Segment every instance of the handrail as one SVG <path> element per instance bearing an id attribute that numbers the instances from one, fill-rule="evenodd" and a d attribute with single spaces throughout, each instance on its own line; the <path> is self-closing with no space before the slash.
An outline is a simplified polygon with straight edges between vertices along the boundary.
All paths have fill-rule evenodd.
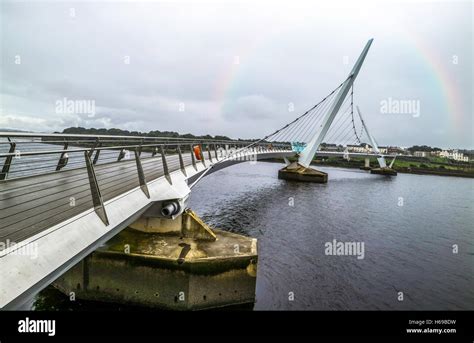
<path id="1" fill-rule="evenodd" d="M 82 134 L 73 134 L 51 133 L 52 134 L 44 133 L 40 133 L 0 131 L 0 137 L 10 138 L 14 137 L 25 138 L 46 138 L 50 137 L 63 138 L 91 138 L 102 139 L 100 138 L 108 139 L 137 140 L 155 140 L 176 141 L 191 142 L 189 141 L 210 142 L 236 142 L 245 144 L 246 143 L 252 143 L 257 140 L 235 140 L 231 139 L 227 140 L 212 139 L 195 137 L 191 138 L 181 137 L 153 136 L 125 135 L 104 135 Z"/>
<path id="2" fill-rule="evenodd" d="M 200 145 L 202 150 L 211 148 L 215 150 L 225 147 L 234 148 L 240 151 L 250 147 L 270 147 L 270 150 L 283 148 L 290 149 L 291 145 L 283 143 L 262 141 L 227 140 L 196 138 L 136 136 L 126 136 L 78 134 L 51 134 L 24 132 L 0 132 L 0 138 L 6 138 L 1 143 L 9 147 L 0 152 L 0 167 L 2 167 L 0 174 L 0 181 L 44 174 L 54 167 L 55 172 L 60 172 L 64 170 L 71 170 L 71 166 L 81 166 L 85 168 L 87 161 L 77 155 L 87 153 L 93 166 L 97 164 L 110 163 L 120 163 L 126 150 L 132 152 L 136 150 L 139 157 L 142 151 L 154 155 L 158 153 L 164 156 L 170 153 L 179 154 L 191 151 L 193 146 Z M 52 155 L 60 155 L 57 157 L 45 158 Z M 56 150 L 52 145 L 58 145 Z M 107 151 L 102 156 L 101 151 Z M 44 160 L 41 156 L 45 156 Z"/>

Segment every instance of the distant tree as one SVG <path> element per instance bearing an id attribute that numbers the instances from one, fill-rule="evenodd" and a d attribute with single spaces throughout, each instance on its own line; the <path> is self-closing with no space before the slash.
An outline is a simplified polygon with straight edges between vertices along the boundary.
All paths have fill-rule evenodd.
<path id="1" fill-rule="evenodd" d="M 181 138 L 191 139 L 196 138 L 195 136 L 189 133 L 186 134 L 182 135 L 181 134 Z"/>
<path id="2" fill-rule="evenodd" d="M 210 139 L 223 140 L 230 140 L 232 139 L 226 136 L 216 135 L 214 138 L 210 135 L 196 136 L 190 133 L 185 134 L 181 135 L 177 132 L 171 131 L 164 131 L 154 130 L 147 133 L 143 133 L 138 131 L 131 131 L 114 128 L 109 129 L 103 128 L 95 129 L 97 128 L 88 128 L 88 129 L 81 127 L 71 127 L 63 130 L 63 134 L 90 134 L 109 135 L 140 136 L 163 137 L 177 138 L 198 139 L 205 139 L 212 140 Z"/>
<path id="3" fill-rule="evenodd" d="M 123 130 L 115 128 L 110 128 L 112 129 L 108 129 L 106 134 L 113 135 L 130 135 L 130 132 L 127 130 Z"/>
<path id="4" fill-rule="evenodd" d="M 422 151 L 426 152 L 437 151 L 441 151 L 441 149 L 436 147 L 432 147 L 425 145 L 417 146 L 419 145 L 415 145 L 407 149 L 409 151 L 412 153 L 416 151 Z"/>
<path id="5" fill-rule="evenodd" d="M 226 136 L 216 135 L 214 138 L 214 139 L 219 140 L 231 140 L 230 138 Z"/>

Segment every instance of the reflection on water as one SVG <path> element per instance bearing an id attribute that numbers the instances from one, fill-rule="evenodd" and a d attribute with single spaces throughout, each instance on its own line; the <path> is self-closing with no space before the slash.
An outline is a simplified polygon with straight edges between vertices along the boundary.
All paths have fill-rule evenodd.
<path id="1" fill-rule="evenodd" d="M 437 310 L 474 309 L 474 181 L 470 179 L 424 175 L 401 174 L 393 178 L 368 174 L 362 171 L 333 168 L 320 168 L 329 174 L 329 183 L 315 184 L 277 180 L 277 170 L 283 166 L 277 163 L 258 163 L 254 165 L 244 163 L 217 172 L 205 178 L 193 190 L 189 205 L 209 224 L 222 229 L 259 238 L 259 258 L 255 309 L 300 310 L 375 310 L 379 309 L 422 310 Z M 334 240 L 345 242 L 365 242 L 365 259 L 358 259 L 354 256 L 325 256 L 325 243 Z M 52 308 L 45 301 L 55 304 L 55 296 L 48 296 L 43 293 L 39 297 L 41 308 Z M 453 244 L 458 244 L 459 252 L 453 255 Z M 403 301 L 398 300 L 399 291 L 404 293 Z"/>

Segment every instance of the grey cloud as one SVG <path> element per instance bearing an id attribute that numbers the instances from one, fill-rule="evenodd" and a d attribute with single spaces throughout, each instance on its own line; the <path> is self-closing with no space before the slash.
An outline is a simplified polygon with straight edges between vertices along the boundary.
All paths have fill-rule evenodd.
<path id="1" fill-rule="evenodd" d="M 247 138 L 261 137 L 289 121 L 310 107 L 345 79 L 367 39 L 373 36 L 375 40 L 355 85 L 355 99 L 364 111 L 374 134 L 382 144 L 404 145 L 425 144 L 444 146 L 472 147 L 472 23 L 470 3 L 391 3 L 382 8 L 370 3 L 349 1 L 344 5 L 281 2 L 269 6 L 252 2 L 225 4 L 211 1 L 198 4 L 159 2 L 137 4 L 96 2 L 82 3 L 61 1 L 32 3 L 2 2 L 0 15 L 1 39 L 0 127 L 47 131 L 61 130 L 67 126 L 114 127 L 132 130 L 166 130 Z M 420 99 L 422 114 L 418 119 L 380 114 L 380 101 L 389 97 Z M 459 100 L 461 113 L 449 113 L 438 81 L 432 77 L 436 66 L 430 65 L 430 57 L 453 79 Z M 95 100 L 97 113 L 94 118 L 79 114 L 55 114 L 55 102 L 65 97 L 71 99 Z M 452 66 L 451 56 L 459 55 L 460 65 Z M 290 101 L 295 107 L 295 112 L 287 112 Z M 14 64 L 16 55 L 21 56 L 21 64 Z M 239 56 L 240 64 L 234 65 L 234 57 Z M 75 17 L 70 16 L 70 8 L 75 8 Z M 185 105 L 185 111 L 178 110 L 181 103 Z M 128 55 L 131 63 L 123 63 Z M 349 63 L 342 63 L 346 55 Z M 457 125 L 452 118 L 460 118 Z"/>

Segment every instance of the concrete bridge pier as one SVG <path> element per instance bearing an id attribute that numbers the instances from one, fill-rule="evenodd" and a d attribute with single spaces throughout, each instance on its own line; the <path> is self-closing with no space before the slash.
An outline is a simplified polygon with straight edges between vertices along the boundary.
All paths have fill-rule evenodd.
<path id="1" fill-rule="evenodd" d="M 328 178 L 328 174 L 309 167 L 305 167 L 297 162 L 294 162 L 279 170 L 278 174 L 278 178 L 280 179 L 298 181 L 308 182 L 323 183 L 327 183 Z"/>
<path id="2" fill-rule="evenodd" d="M 364 166 L 359 169 L 363 170 L 371 170 L 370 162 L 370 158 L 368 157 L 367 156 L 364 160 Z"/>
<path id="3" fill-rule="evenodd" d="M 397 175 L 397 171 L 389 167 L 382 167 L 378 168 L 373 168 L 370 170 L 371 174 L 376 174 L 390 176 L 395 176 Z"/>
<path id="4" fill-rule="evenodd" d="M 135 222 L 62 276 L 53 285 L 67 295 L 73 293 L 79 299 L 103 301 L 176 310 L 203 309 L 254 303 L 257 267 L 257 239 L 209 228 L 190 208 L 173 218 L 166 218 L 161 214 L 164 203 L 156 203 Z"/>

